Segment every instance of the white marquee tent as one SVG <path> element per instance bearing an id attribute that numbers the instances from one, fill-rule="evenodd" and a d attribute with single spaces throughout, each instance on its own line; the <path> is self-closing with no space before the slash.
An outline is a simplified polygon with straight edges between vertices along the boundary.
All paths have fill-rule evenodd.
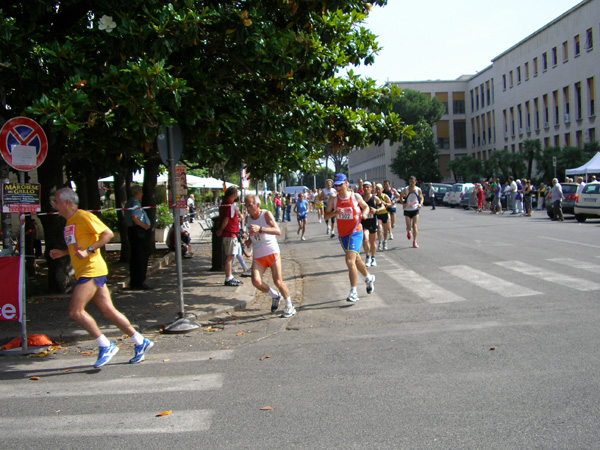
<path id="1" fill-rule="evenodd" d="M 583 174 L 587 175 L 589 173 L 593 174 L 600 173 L 600 152 L 598 152 L 592 159 L 582 166 L 575 168 L 566 170 L 566 175 L 574 175 Z"/>
<path id="2" fill-rule="evenodd" d="M 219 189 L 223 189 L 223 181 L 215 178 L 207 177 L 200 177 L 188 174 L 186 174 L 186 180 L 189 188 Z M 134 173 L 132 178 L 135 183 L 143 183 L 144 175 L 143 170 Z M 162 174 L 157 177 L 157 184 L 166 184 L 168 181 L 168 174 Z M 97 180 L 103 182 L 113 182 L 115 177 L 110 176 Z M 238 185 L 227 182 L 225 187 L 236 186 Z"/>

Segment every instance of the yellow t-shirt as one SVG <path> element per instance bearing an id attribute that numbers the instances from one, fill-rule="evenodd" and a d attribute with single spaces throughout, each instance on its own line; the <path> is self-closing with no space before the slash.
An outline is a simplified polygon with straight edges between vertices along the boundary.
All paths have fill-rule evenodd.
<path id="1" fill-rule="evenodd" d="M 387 194 L 383 193 L 382 194 L 381 196 L 376 195 L 376 197 L 378 197 L 385 206 L 386 201 L 390 201 L 389 197 Z M 377 215 L 384 215 L 388 214 L 387 208 L 382 211 L 380 211 L 375 214 Z"/>
<path id="2" fill-rule="evenodd" d="M 75 256 L 75 252 L 80 249 L 86 249 L 99 240 L 99 235 L 109 228 L 95 215 L 82 210 L 77 210 L 75 214 L 67 220 L 64 230 L 64 236 L 68 249 L 72 265 L 77 279 L 84 277 L 97 277 L 107 275 L 108 271 L 107 265 L 98 249 L 87 258 L 81 259 Z"/>

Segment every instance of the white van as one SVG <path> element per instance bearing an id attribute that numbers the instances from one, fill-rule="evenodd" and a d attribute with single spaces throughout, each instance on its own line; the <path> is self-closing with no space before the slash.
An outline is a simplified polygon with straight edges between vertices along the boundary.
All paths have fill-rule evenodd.
<path id="1" fill-rule="evenodd" d="M 474 187 L 474 183 L 455 183 L 447 194 L 448 195 L 447 200 L 448 206 L 455 207 L 459 205 L 461 199 L 464 194 L 470 187 Z"/>
<path id="2" fill-rule="evenodd" d="M 593 182 L 585 185 L 580 193 L 576 198 L 574 207 L 575 219 L 579 222 L 584 222 L 588 218 L 600 218 L 600 182 Z"/>

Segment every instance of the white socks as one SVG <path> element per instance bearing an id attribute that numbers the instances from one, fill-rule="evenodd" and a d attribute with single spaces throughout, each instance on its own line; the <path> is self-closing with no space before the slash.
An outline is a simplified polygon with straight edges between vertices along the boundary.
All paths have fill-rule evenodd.
<path id="1" fill-rule="evenodd" d="M 103 333 L 100 337 L 96 338 L 96 341 L 100 347 L 106 347 L 110 346 L 110 342 Z"/>

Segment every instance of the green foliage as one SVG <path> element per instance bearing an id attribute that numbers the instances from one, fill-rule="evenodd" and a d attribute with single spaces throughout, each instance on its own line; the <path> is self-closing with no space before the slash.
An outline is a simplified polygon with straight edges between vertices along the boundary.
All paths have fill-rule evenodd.
<path id="1" fill-rule="evenodd" d="M 420 92 L 408 89 L 403 89 L 401 95 L 393 104 L 393 111 L 401 117 L 405 123 L 413 125 L 418 123 L 423 118 L 431 127 L 441 119 L 445 112 L 445 108 L 442 102 L 436 97 L 430 99 L 428 96 Z"/>
<path id="2" fill-rule="evenodd" d="M 465 156 L 453 160 L 448 164 L 447 170 L 451 170 L 454 174 L 455 182 L 477 182 L 482 179 L 483 169 L 481 161 L 470 156 Z"/>
<path id="3" fill-rule="evenodd" d="M 403 143 L 398 150 L 390 165 L 392 172 L 396 174 L 402 179 L 406 181 L 413 175 L 419 180 L 426 181 L 437 182 L 441 180 L 441 176 L 438 166 L 438 160 L 439 152 L 436 144 L 431 126 L 423 119 L 419 119 L 413 130 L 415 134 L 411 139 L 405 139 Z"/>
<path id="4" fill-rule="evenodd" d="M 173 222 L 173 216 L 168 207 L 164 206 L 160 206 L 156 208 L 156 229 L 165 229 L 170 226 Z"/>
<path id="5" fill-rule="evenodd" d="M 101 214 L 101 218 L 104 223 L 112 230 L 115 231 L 119 229 L 118 226 L 118 220 L 117 211 L 111 210 L 107 210 L 109 211 L 103 211 Z"/>

